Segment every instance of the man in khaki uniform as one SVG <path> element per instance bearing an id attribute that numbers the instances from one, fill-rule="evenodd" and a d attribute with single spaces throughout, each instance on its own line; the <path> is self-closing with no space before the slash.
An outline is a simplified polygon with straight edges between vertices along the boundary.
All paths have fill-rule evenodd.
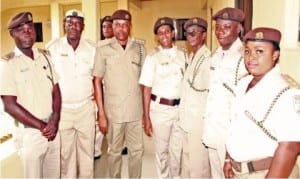
<path id="1" fill-rule="evenodd" d="M 59 125 L 59 129 L 61 136 L 61 176 L 74 178 L 78 177 L 83 178 L 92 178 L 94 173 L 93 169 L 95 125 L 95 105 L 93 100 L 93 78 L 92 71 L 93 69 L 96 44 L 86 39 L 81 38 L 81 34 L 84 29 L 84 16 L 82 12 L 75 9 L 73 9 L 66 12 L 64 23 L 66 34 L 66 36 L 58 39 L 55 39 L 47 44 L 47 47 L 51 52 L 56 69 L 61 78 L 59 82 L 62 94 L 62 107 L 61 120 Z"/>
<path id="2" fill-rule="evenodd" d="M 212 55 L 211 60 L 211 66 L 210 68 L 211 72 L 209 90 L 207 101 L 206 111 L 204 123 L 203 142 L 208 147 L 209 153 L 209 158 L 211 169 L 212 178 L 224 178 L 223 170 L 222 170 L 225 157 L 225 142 L 228 135 L 230 122 L 229 115 L 230 102 L 234 97 L 234 88 L 237 84 L 240 78 L 244 77 L 248 73 L 243 62 L 243 45 L 238 35 L 243 31 L 242 23 L 245 17 L 244 12 L 238 9 L 227 7 L 214 14 L 213 19 L 216 23 L 215 35 L 220 45 Z"/>
<path id="3" fill-rule="evenodd" d="M 8 26 L 9 32 L 11 36 L 15 41 L 16 46 L 14 51 L 1 58 L 0 67 L 0 93 L 4 106 L 5 111 L 11 115 L 15 120 L 17 128 L 18 127 L 16 135 L 17 144 L 24 170 L 24 178 L 60 178 L 60 138 L 57 132 L 60 118 L 61 102 L 61 97 L 58 83 L 58 79 L 52 64 L 48 51 L 40 49 L 32 48 L 36 39 L 36 34 L 33 22 L 32 14 L 29 12 L 21 12 L 13 17 Z"/>
<path id="4" fill-rule="evenodd" d="M 187 64 L 187 68 L 184 75 L 181 94 L 181 102 L 179 106 L 180 110 L 180 118 L 178 124 L 182 130 L 183 140 L 183 162 L 182 177 L 187 178 L 206 178 L 210 177 L 210 169 L 208 157 L 208 149 L 203 144 L 201 139 L 203 132 L 203 123 L 207 98 L 209 85 L 210 59 L 209 61 L 210 51 L 205 44 L 207 25 L 207 21 L 201 18 L 195 17 L 190 19 L 184 24 L 184 28 L 186 31 L 187 42 L 191 50 Z"/>
<path id="5" fill-rule="evenodd" d="M 98 119 L 100 131 L 105 135 L 107 133 L 108 145 L 108 155 L 109 177 L 116 178 L 121 178 L 122 159 L 121 152 L 125 141 L 129 151 L 129 178 L 140 178 L 141 176 L 143 149 L 142 113 L 142 96 L 140 87 L 138 81 L 145 56 L 145 49 L 144 45 L 141 41 L 129 37 L 131 26 L 131 14 L 125 10 L 117 10 L 112 14 L 113 24 L 114 38 L 108 40 L 97 47 L 94 70 L 93 73 L 95 77 L 94 81 L 95 93 L 95 97 L 98 109 Z M 102 87 L 104 87 L 105 92 L 103 97 Z"/>
<path id="6" fill-rule="evenodd" d="M 174 29 L 173 19 L 168 17 L 163 17 L 158 19 L 154 25 L 154 32 L 160 45 L 154 49 L 152 53 L 147 56 L 145 62 L 139 82 L 143 87 L 143 100 L 144 116 L 143 114 L 144 130 L 147 136 L 154 136 L 156 161 L 156 165 L 159 178 L 176 178 L 180 177 L 181 148 L 182 150 L 180 130 L 179 127 L 175 125 L 179 118 L 180 91 L 183 74 L 185 69 L 186 55 L 186 50 L 173 44 L 173 39 L 175 34 Z"/>

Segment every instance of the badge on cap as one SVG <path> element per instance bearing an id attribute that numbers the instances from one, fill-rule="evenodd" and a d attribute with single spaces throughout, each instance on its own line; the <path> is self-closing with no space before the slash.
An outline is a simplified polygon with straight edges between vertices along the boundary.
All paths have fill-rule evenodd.
<path id="1" fill-rule="evenodd" d="M 76 16 L 74 17 L 78 16 L 78 13 L 75 11 L 73 11 L 72 14 L 72 16 Z"/>
<path id="2" fill-rule="evenodd" d="M 33 20 L 31 15 L 29 13 L 28 15 L 28 21 L 32 21 Z"/>
<path id="3" fill-rule="evenodd" d="M 128 14 L 126 14 L 125 17 L 125 19 L 129 20 L 130 18 Z"/>
<path id="4" fill-rule="evenodd" d="M 300 113 L 300 95 L 295 95 L 294 98 L 294 103 L 295 111 L 298 113 Z"/>
<path id="5" fill-rule="evenodd" d="M 257 32 L 255 35 L 255 39 L 263 39 L 264 37 L 263 32 Z"/>
<path id="6" fill-rule="evenodd" d="M 165 20 L 163 19 L 162 18 L 160 22 L 161 24 L 165 23 Z"/>
<path id="7" fill-rule="evenodd" d="M 193 19 L 193 23 L 198 23 L 198 21 L 195 17 L 195 19 Z"/>
<path id="8" fill-rule="evenodd" d="M 225 12 L 222 14 L 222 18 L 227 19 L 229 18 L 229 16 L 227 12 Z"/>

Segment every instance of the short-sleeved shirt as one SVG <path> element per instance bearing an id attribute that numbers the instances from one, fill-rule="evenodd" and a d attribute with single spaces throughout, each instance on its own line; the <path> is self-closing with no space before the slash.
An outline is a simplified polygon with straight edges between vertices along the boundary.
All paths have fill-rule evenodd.
<path id="1" fill-rule="evenodd" d="M 173 99 L 180 98 L 181 84 L 183 76 L 185 69 L 185 64 L 187 60 L 187 56 L 185 50 L 177 46 L 173 46 L 172 48 L 168 49 L 164 49 L 160 46 L 155 48 L 153 52 L 147 56 L 142 71 L 140 78 L 139 83 L 145 86 L 152 88 L 152 93 L 158 96 L 166 98 Z"/>
<path id="2" fill-rule="evenodd" d="M 96 43 L 94 43 L 89 40 L 81 39 L 78 46 L 74 52 L 72 46 L 68 42 L 66 37 L 61 37 L 63 38 L 56 39 L 51 42 L 47 43 L 47 49 L 48 48 L 52 57 L 55 68 L 60 77 L 59 83 L 61 90 L 63 107 L 69 107 L 74 108 L 79 107 L 85 103 L 92 98 L 93 92 L 93 77 L 92 73 L 94 65 L 94 61 L 96 49 Z"/>
<path id="3" fill-rule="evenodd" d="M 279 97 L 268 116 L 263 123 L 263 125 L 271 135 L 277 138 L 277 141 L 273 140 L 246 115 L 244 111 L 248 111 L 257 121 L 262 121 L 274 100 L 283 89 L 290 85 L 282 78 L 278 65 L 270 71 L 252 88 L 246 92 L 247 87 L 253 78 L 252 75 L 241 80 L 238 85 L 236 91 L 237 96 L 232 106 L 231 114 L 231 123 L 230 134 L 226 144 L 227 150 L 232 158 L 237 161 L 249 161 L 263 158 L 273 156 L 278 145 L 278 142 L 291 141 L 300 141 L 300 114 L 299 110 L 296 106 L 295 99 L 296 97 L 300 98 L 300 89 L 292 88 L 282 93 Z"/>
<path id="4" fill-rule="evenodd" d="M 141 89 L 138 81 L 145 58 L 146 51 L 144 45 L 140 39 L 129 38 L 125 49 L 122 47 L 115 38 L 113 38 L 105 41 L 98 45 L 96 52 L 94 69 L 93 71 L 93 75 L 100 78 L 103 78 L 105 94 L 104 95 L 104 108 L 109 121 L 116 123 L 130 122 L 140 120 L 142 119 L 142 98 Z"/>
<path id="5" fill-rule="evenodd" d="M 17 102 L 32 114 L 36 117 L 47 122 L 48 118 L 52 112 L 52 96 L 53 84 L 56 84 L 58 80 L 58 77 L 53 66 L 50 56 L 46 55 L 44 50 L 37 49 L 33 48 L 34 59 L 32 59 L 23 54 L 18 48 L 15 48 L 14 52 L 11 53 L 11 57 L 8 59 L 1 59 L 0 72 L 0 94 L 6 96 L 17 96 Z"/>
<path id="6" fill-rule="evenodd" d="M 202 130 L 203 124 L 203 119 L 205 112 L 205 108 L 207 99 L 209 84 L 210 62 L 210 56 L 211 52 L 204 44 L 195 54 L 191 53 L 188 61 L 188 65 L 184 75 L 184 78 L 182 84 L 181 97 L 180 106 L 179 104 L 180 112 L 180 119 L 178 123 L 183 130 L 187 132 L 191 132 L 197 130 Z"/>
<path id="7" fill-rule="evenodd" d="M 226 136 L 228 135 L 229 120 L 230 116 L 229 114 L 230 102 L 234 98 L 233 90 L 237 84 L 238 80 L 243 76 L 247 75 L 247 71 L 245 67 L 242 54 L 243 46 L 242 42 L 238 38 L 228 50 L 224 51 L 220 46 L 211 57 L 211 68 L 209 94 L 208 94 L 205 119 L 205 126 L 203 138 L 205 144 L 211 148 L 215 148 L 219 145 L 224 145 Z"/>

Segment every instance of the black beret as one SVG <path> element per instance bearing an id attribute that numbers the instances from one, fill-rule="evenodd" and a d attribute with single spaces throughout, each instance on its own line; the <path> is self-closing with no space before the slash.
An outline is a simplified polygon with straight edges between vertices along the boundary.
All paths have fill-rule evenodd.
<path id="1" fill-rule="evenodd" d="M 193 25 L 196 25 L 201 27 L 205 29 L 206 31 L 207 27 L 207 21 L 201 18 L 197 17 L 192 17 L 194 18 L 191 18 L 185 22 L 184 27 L 185 30 L 189 27 Z"/>
<path id="2" fill-rule="evenodd" d="M 20 25 L 28 23 L 32 23 L 33 22 L 33 18 L 31 12 L 22 12 L 18 14 L 13 17 L 8 24 L 8 29 L 13 29 L 20 26 Z"/>
<path id="3" fill-rule="evenodd" d="M 131 21 L 131 15 L 129 11 L 121 9 L 117 10 L 112 14 L 112 17 L 111 15 L 112 20 L 118 20 L 116 19 L 122 20 L 126 20 Z"/>
<path id="4" fill-rule="evenodd" d="M 168 17 L 161 17 L 163 18 L 159 18 L 155 23 L 154 28 L 154 34 L 158 34 L 157 33 L 158 28 L 162 26 L 163 25 L 169 25 L 173 31 L 174 29 L 174 23 L 172 18 Z"/>
<path id="5" fill-rule="evenodd" d="M 250 31 L 244 36 L 243 41 L 245 42 L 249 40 L 254 41 L 266 41 L 275 42 L 279 44 L 281 39 L 281 34 L 279 30 L 273 28 L 263 27 L 259 27 Z"/>
<path id="6" fill-rule="evenodd" d="M 243 11 L 239 9 L 235 8 L 228 7 L 226 8 L 225 8 L 219 11 L 214 15 L 213 16 L 213 20 L 221 19 L 235 21 L 239 22 L 243 22 L 245 19 L 245 15 Z"/>

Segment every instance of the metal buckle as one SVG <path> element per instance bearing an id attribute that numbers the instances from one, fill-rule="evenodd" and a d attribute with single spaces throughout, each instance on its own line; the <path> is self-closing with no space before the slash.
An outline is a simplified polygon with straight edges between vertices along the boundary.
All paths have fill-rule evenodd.
<path id="1" fill-rule="evenodd" d="M 251 173 L 255 172 L 255 170 L 252 162 L 247 162 L 247 165 L 249 173 Z"/>

